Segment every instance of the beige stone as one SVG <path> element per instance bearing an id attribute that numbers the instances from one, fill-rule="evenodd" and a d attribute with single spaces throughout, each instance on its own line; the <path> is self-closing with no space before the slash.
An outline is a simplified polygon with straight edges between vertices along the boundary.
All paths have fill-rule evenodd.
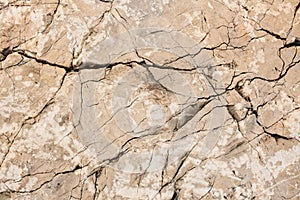
<path id="1" fill-rule="evenodd" d="M 152 0 L 148 1 L 116 0 L 57 0 L 13 1 L 0 1 L 0 200 L 49 199 L 158 199 L 242 199 L 299 199 L 300 172 L 300 56 L 299 52 L 300 28 L 300 5 L 298 1 L 258 1 L 208 0 L 196 1 Z"/>

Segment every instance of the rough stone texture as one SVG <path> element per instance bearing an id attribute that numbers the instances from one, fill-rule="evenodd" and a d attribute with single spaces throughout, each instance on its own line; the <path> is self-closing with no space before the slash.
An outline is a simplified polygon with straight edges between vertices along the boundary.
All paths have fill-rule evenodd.
<path id="1" fill-rule="evenodd" d="M 64 199 L 220 199 L 300 199 L 300 33 L 300 2 L 295 0 L 284 1 L 212 0 L 139 0 L 34 0 L 30 1 L 1 0 L 0 8 L 0 199 Z"/>

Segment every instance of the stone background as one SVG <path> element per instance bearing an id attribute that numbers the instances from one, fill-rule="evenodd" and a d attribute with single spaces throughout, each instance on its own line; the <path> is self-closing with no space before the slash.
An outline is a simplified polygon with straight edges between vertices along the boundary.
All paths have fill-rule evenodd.
<path id="1" fill-rule="evenodd" d="M 15 199 L 69 199 L 228 199 L 299 199 L 300 183 L 300 24 L 300 3 L 295 0 L 284 1 L 214 0 L 139 0 L 0 0 L 0 200 Z"/>

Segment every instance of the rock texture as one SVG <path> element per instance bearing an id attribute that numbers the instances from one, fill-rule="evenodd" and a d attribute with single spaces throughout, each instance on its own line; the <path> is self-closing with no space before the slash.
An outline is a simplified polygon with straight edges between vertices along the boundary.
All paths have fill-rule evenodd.
<path id="1" fill-rule="evenodd" d="M 138 1 L 128 0 L 1 0 L 0 5 L 0 164 L 0 199 L 38 199 L 86 200 L 93 199 L 270 199 L 299 199 L 300 179 L 300 5 L 298 1 L 198 0 L 142 0 Z"/>

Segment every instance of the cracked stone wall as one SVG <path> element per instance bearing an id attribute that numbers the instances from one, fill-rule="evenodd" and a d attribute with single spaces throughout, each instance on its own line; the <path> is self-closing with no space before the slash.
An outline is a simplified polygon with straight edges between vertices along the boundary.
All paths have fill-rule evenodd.
<path id="1" fill-rule="evenodd" d="M 227 199 L 239 200 L 272 199 L 300 199 L 300 6 L 297 0 L 271 0 L 267 1 L 241 0 L 88 0 L 0 0 L 0 200 L 53 199 L 71 200 L 128 199 Z"/>

